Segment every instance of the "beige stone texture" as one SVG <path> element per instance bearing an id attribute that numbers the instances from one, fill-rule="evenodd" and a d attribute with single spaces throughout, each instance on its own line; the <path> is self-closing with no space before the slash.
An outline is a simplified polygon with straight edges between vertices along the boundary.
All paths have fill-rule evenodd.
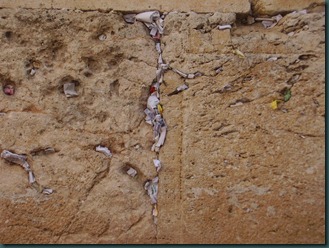
<path id="1" fill-rule="evenodd" d="M 160 177 L 162 191 L 159 204 L 161 208 L 159 220 L 165 219 L 169 222 L 159 221 L 158 234 L 159 241 L 163 243 L 174 243 L 178 240 L 182 243 L 324 243 L 324 225 L 324 89 L 325 85 L 324 72 L 324 14 L 315 13 L 306 15 L 294 14 L 287 15 L 274 29 L 265 30 L 260 23 L 250 26 L 238 25 L 230 31 L 213 29 L 209 32 L 202 33 L 208 28 L 205 24 L 202 30 L 187 28 L 185 32 L 173 30 L 164 38 L 164 57 L 176 66 L 186 71 L 203 71 L 205 76 L 192 80 L 186 80 L 191 88 L 179 95 L 163 99 L 166 120 L 171 128 L 168 134 L 168 142 L 159 156 L 166 166 Z M 272 100 L 282 98 L 280 91 L 289 85 L 289 81 L 296 73 L 301 77 L 292 88 L 292 98 L 279 106 L 280 110 L 274 110 L 269 106 Z M 163 90 L 165 94 L 184 82 L 171 72 L 167 72 L 165 80 L 169 83 Z M 245 54 L 246 58 L 242 59 L 233 54 L 231 46 L 236 47 Z M 231 84 L 231 90 L 224 93 L 220 91 L 226 84 Z M 223 64 L 223 72 L 216 75 L 213 70 Z M 272 56 L 280 56 L 278 61 L 265 61 Z M 169 218 L 168 211 L 177 213 Z M 293 36 L 286 35 L 293 31 Z"/>
<path id="2" fill-rule="evenodd" d="M 0 244 L 257 244 L 323 244 L 325 240 L 325 14 L 322 9 L 315 9 L 307 14 L 287 14 L 273 29 L 265 29 L 260 22 L 248 26 L 237 12 L 221 13 L 170 12 L 165 18 L 165 31 L 162 39 L 163 59 L 173 67 L 186 72 L 202 72 L 203 76 L 192 79 L 183 79 L 172 71 L 165 72 L 165 83 L 161 85 L 161 100 L 168 129 L 166 141 L 159 154 L 163 167 L 159 174 L 158 217 L 156 225 L 153 220 L 151 202 L 143 187 L 145 181 L 158 175 L 152 161 L 156 154 L 150 150 L 153 143 L 152 127 L 143 121 L 149 87 L 155 76 L 158 54 L 145 26 L 141 23 L 126 24 L 118 11 L 84 11 L 65 9 L 34 9 L 14 8 L 9 1 L 0 1 L 11 7 L 0 9 L 1 54 L 0 85 L 13 84 L 17 90 L 11 97 L 0 91 L 0 149 L 27 155 L 38 182 L 55 190 L 52 195 L 41 195 L 29 186 L 26 171 L 0 158 Z M 63 92 L 63 82 L 68 78 L 78 81 L 78 97 L 66 98 Z M 33 155 L 32 150 L 52 146 L 57 152 L 47 155 Z M 113 154 L 112 159 L 94 150 L 100 144 L 109 147 Z M 127 163 L 138 170 L 138 177 L 132 178 L 122 170 Z M 175 96 L 166 96 L 184 82 L 189 85 L 189 89 Z M 289 86 L 292 95 L 288 102 L 283 101 L 283 92 Z M 219 30 L 216 25 L 232 23 L 232 30 Z M 281 100 L 277 109 L 272 109 L 270 103 L 274 100 Z M 241 58 L 233 53 L 234 48 L 240 50 L 246 58 Z M 32 66 L 36 67 L 35 75 L 28 75 Z M 107 35 L 105 40 L 98 39 L 101 34 Z M 277 57 L 277 61 L 266 61 L 271 57 Z M 217 67 L 222 67 L 223 71 L 217 74 Z"/>
<path id="3" fill-rule="evenodd" d="M 121 1 L 113 0 L 96 0 L 92 1 L 88 0 L 19 0 L 11 1 L 13 0 L 0 0 L 0 6 L 11 8 L 23 7 L 26 8 L 66 8 L 71 9 L 94 10 L 100 9 L 101 10 L 108 10 L 112 9 L 120 11 L 141 11 L 157 9 L 166 12 L 175 11 L 182 11 L 189 12 L 187 11 L 204 12 L 213 12 L 232 13 L 230 12 L 245 14 L 250 11 L 250 4 L 249 0 L 227 0 L 223 1 L 215 0 L 200 1 L 196 0 L 181 1 L 169 0 L 119 0 Z"/>
<path id="4" fill-rule="evenodd" d="M 283 12 L 289 12 L 297 10 L 301 10 L 318 5 L 323 5 L 325 4 L 325 0 L 297 0 L 299 1 L 293 0 L 251 0 L 252 8 L 254 14 L 259 15 L 274 15 Z"/>

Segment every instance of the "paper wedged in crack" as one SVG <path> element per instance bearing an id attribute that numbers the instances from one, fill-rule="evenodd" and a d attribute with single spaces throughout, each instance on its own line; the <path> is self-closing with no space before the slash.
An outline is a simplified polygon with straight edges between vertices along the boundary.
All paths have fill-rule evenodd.
<path id="1" fill-rule="evenodd" d="M 143 12 L 136 15 L 135 18 L 137 20 L 142 22 L 151 23 L 152 23 L 156 20 L 154 19 L 160 18 L 160 13 L 157 11 L 146 11 L 148 12 Z"/>
<path id="2" fill-rule="evenodd" d="M 127 171 L 127 174 L 131 176 L 131 177 L 135 177 L 137 175 L 137 171 L 134 169 L 130 167 Z"/>
<path id="3" fill-rule="evenodd" d="M 42 193 L 48 195 L 53 193 L 54 192 L 53 189 L 49 188 L 44 188 L 42 191 Z"/>
<path id="4" fill-rule="evenodd" d="M 162 52 L 161 48 L 161 44 L 162 43 L 158 42 L 156 44 L 156 49 L 159 54 L 163 53 Z"/>
<path id="5" fill-rule="evenodd" d="M 8 161 L 9 161 L 22 166 L 27 173 L 28 171 L 28 180 L 30 185 L 36 189 L 37 189 L 38 192 L 43 193 L 42 189 L 43 190 L 44 188 L 38 183 L 37 183 L 33 172 L 30 167 L 30 166 L 27 161 L 27 156 L 23 155 L 16 154 L 11 152 L 7 150 L 5 150 L 1 153 L 1 157 Z M 54 191 L 52 189 L 48 189 L 47 193 L 45 194 L 50 194 Z"/>
<path id="6" fill-rule="evenodd" d="M 27 161 L 21 166 L 26 170 L 24 171 L 28 171 L 27 172 L 31 171 L 30 165 L 29 165 Z"/>
<path id="7" fill-rule="evenodd" d="M 155 178 L 150 181 L 150 180 L 145 183 L 144 188 L 149 196 L 152 204 L 156 204 L 157 203 L 158 187 L 158 177 L 155 177 Z"/>
<path id="8" fill-rule="evenodd" d="M 100 152 L 102 153 L 108 157 L 112 158 L 110 157 L 112 157 L 112 154 L 110 150 L 106 147 L 99 145 L 96 147 L 96 151 Z"/>
<path id="9" fill-rule="evenodd" d="M 35 182 L 35 177 L 32 171 L 29 171 L 28 177 L 29 179 L 29 183 L 31 184 Z"/>
<path id="10" fill-rule="evenodd" d="M 219 25 L 218 28 L 220 30 L 230 29 L 233 27 L 229 24 L 225 25 Z"/>
<path id="11" fill-rule="evenodd" d="M 155 203 L 152 211 L 152 215 L 155 217 L 159 216 L 158 215 L 157 203 L 156 205 Z M 156 224 L 157 224 L 155 220 L 154 222 Z"/>
<path id="12" fill-rule="evenodd" d="M 188 89 L 188 86 L 184 84 L 182 86 L 181 84 L 178 88 L 177 86 L 177 91 L 182 91 Z"/>
<path id="13" fill-rule="evenodd" d="M 157 96 L 156 98 L 156 96 L 152 94 L 153 95 L 150 95 L 147 101 L 147 107 L 150 109 L 155 109 L 159 103 L 160 102 L 158 98 Z"/>
<path id="14" fill-rule="evenodd" d="M 156 159 L 153 159 L 153 162 L 157 172 L 159 172 L 162 166 L 160 160 Z"/>
<path id="15" fill-rule="evenodd" d="M 4 150 L 1 154 L 1 157 L 8 161 L 18 164 L 22 166 L 26 163 L 27 157 L 28 156 L 16 154 L 9 151 L 8 150 Z"/>
<path id="16" fill-rule="evenodd" d="M 168 96 L 171 96 L 179 93 L 180 92 L 181 92 L 189 88 L 186 84 L 184 84 L 179 86 L 175 89 L 176 90 L 168 94 Z"/>
<path id="17" fill-rule="evenodd" d="M 144 112 L 146 115 L 145 120 L 147 123 L 152 125 L 155 117 L 156 113 L 151 111 L 149 108 L 146 108 L 144 111 Z"/>
<path id="18" fill-rule="evenodd" d="M 162 127 L 161 130 L 160 136 L 154 147 L 154 151 L 158 152 L 160 147 L 163 145 L 166 137 L 167 128 L 166 127 Z"/>
<path id="19" fill-rule="evenodd" d="M 171 70 L 178 74 L 184 78 L 188 77 L 187 76 L 187 74 L 177 69 L 172 68 L 174 69 Z"/>
<path id="20" fill-rule="evenodd" d="M 69 98 L 69 97 L 73 97 L 78 96 L 78 93 L 77 93 L 75 88 L 76 86 L 74 82 L 68 82 L 70 83 L 66 83 L 63 85 L 65 96 Z"/>
<path id="21" fill-rule="evenodd" d="M 57 151 L 53 148 L 51 147 L 48 147 L 44 148 L 37 148 L 30 151 L 30 153 L 32 156 L 41 155 L 46 155 L 51 154 L 56 152 Z"/>
<path id="22" fill-rule="evenodd" d="M 135 23 L 136 17 L 135 19 L 136 15 L 137 14 L 127 14 L 123 16 L 123 17 L 126 22 L 131 24 Z"/>

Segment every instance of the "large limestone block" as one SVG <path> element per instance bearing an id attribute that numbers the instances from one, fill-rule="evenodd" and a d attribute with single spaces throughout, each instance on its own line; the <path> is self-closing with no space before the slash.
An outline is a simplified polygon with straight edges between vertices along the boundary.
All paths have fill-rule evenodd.
<path id="1" fill-rule="evenodd" d="M 293 0 L 253 0 L 251 1 L 253 12 L 259 15 L 274 15 L 281 12 L 288 12 L 296 10 L 301 10 L 309 7 L 313 4 L 324 4 L 324 0 L 301 0 L 297 1 Z"/>
<path id="2" fill-rule="evenodd" d="M 0 7 L 8 7 L 13 8 L 17 7 L 32 8 L 55 8 L 82 9 L 86 10 L 105 9 L 112 9 L 122 11 L 141 11 L 153 9 L 157 9 L 161 11 L 172 11 L 177 10 L 184 11 L 207 12 L 211 12 L 218 11 L 226 13 L 234 12 L 235 13 L 248 13 L 250 9 L 250 4 L 248 0 L 230 0 L 220 1 L 216 0 L 200 1 L 195 0 L 183 1 L 176 1 L 172 0 L 168 1 L 162 0 L 157 1 L 149 0 L 123 0 L 119 1 L 111 0 L 100 0 L 96 1 L 82 0 L 57 0 L 49 1 L 51 0 L 44 1 L 38 0 L 34 1 L 16 0 L 18 1 L 5 0 L 0 1 Z"/>
<path id="3" fill-rule="evenodd" d="M 50 0 L 36 1 L 32 0 L 28 0 L 22 1 L 24 0 L 19 1 L 3 0 L 4 1 L 0 1 L 0 7 L 3 8 L 51 8 L 51 5 L 52 1 Z"/>
<path id="4" fill-rule="evenodd" d="M 190 34 L 191 33 L 189 41 L 189 45 L 187 51 L 188 52 L 193 54 L 200 53 L 211 53 L 219 51 L 223 51 L 228 44 L 229 46 L 231 39 L 230 30 L 213 30 L 209 33 L 207 34 L 203 34 L 198 31 L 194 30 L 191 30 Z"/>

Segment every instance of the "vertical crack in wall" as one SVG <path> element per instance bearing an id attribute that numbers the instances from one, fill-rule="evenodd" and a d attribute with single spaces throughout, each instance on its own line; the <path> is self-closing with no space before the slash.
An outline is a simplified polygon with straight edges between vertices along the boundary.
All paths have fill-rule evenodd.
<path id="1" fill-rule="evenodd" d="M 324 236 L 324 186 L 323 168 L 324 149 L 323 136 L 325 111 L 324 94 L 325 78 L 322 70 L 324 63 L 324 13 L 289 14 L 272 30 L 264 29 L 260 23 L 250 26 L 235 22 L 232 32 L 220 31 L 203 23 L 217 15 L 173 12 L 166 16 L 167 31 L 162 40 L 166 57 L 171 64 L 183 69 L 202 68 L 206 76 L 178 96 L 167 97 L 167 92 L 189 74 L 172 70 L 166 74 L 167 85 L 162 85 L 161 98 L 165 110 L 164 116 L 168 122 L 168 143 L 155 155 L 150 151 L 149 126 L 143 125 L 142 107 L 148 95 L 144 88 L 153 79 L 155 56 L 153 43 L 140 26 L 124 28 L 120 16 L 93 11 L 43 10 L 16 10 L 0 9 L 4 48 L 1 56 L 4 65 L 0 71 L 2 81 L 9 79 L 17 84 L 17 96 L 3 96 L 0 119 L 3 136 L 1 146 L 28 151 L 35 148 L 35 136 L 39 146 L 56 144 L 60 152 L 50 156 L 35 157 L 35 166 L 40 172 L 40 179 L 56 189 L 57 193 L 47 199 L 37 197 L 21 183 L 20 174 L 11 175 L 13 168 L 2 166 L 0 229 L 3 243 L 69 243 L 190 243 L 321 242 Z M 141 187 L 146 179 L 156 176 L 152 161 L 153 157 L 164 161 L 159 184 L 159 222 L 154 225 L 150 201 Z M 80 97 L 67 100 L 57 90 L 57 81 L 68 72 L 81 81 Z M 98 169 L 104 159 L 94 152 L 94 144 L 105 141 L 117 156 L 110 167 Z M 33 77 L 18 72 L 24 70 L 23 59 L 39 59 L 42 66 Z M 131 161 L 138 172 L 139 178 L 131 178 L 119 170 L 126 161 Z M 280 103 L 275 111 L 270 106 L 271 100 L 281 98 L 287 88 L 291 89 L 291 99 Z M 225 42 L 230 39 L 245 55 L 246 59 L 240 59 L 231 53 Z M 85 66 L 81 61 L 84 56 L 93 57 L 95 63 L 90 74 L 82 74 Z M 52 48 L 58 43 L 63 44 L 56 58 L 51 56 Z M 97 38 L 100 33 L 107 34 L 107 41 L 102 41 Z M 110 81 L 118 79 L 117 87 L 109 87 Z M 223 70 L 216 75 L 213 70 L 221 65 Z M 30 47 L 27 51 L 24 46 L 28 40 Z M 222 66 L 224 57 L 230 61 Z M 41 39 L 47 43 L 40 48 Z M 10 53 L 11 49 L 16 49 L 16 53 Z M 277 59 L 269 61 L 268 56 Z M 102 111 L 97 110 L 106 104 Z M 293 80 L 299 74 L 299 80 Z"/>
<path id="2" fill-rule="evenodd" d="M 154 138 L 155 142 L 152 147 L 151 150 L 156 153 L 156 159 L 161 163 L 159 159 L 160 148 L 162 147 L 166 138 L 167 126 L 163 116 L 163 111 L 161 103 L 160 87 L 164 80 L 164 75 L 167 70 L 171 70 L 182 78 L 187 79 L 192 79 L 204 75 L 204 74 L 198 71 L 194 73 L 186 73 L 177 69 L 173 68 L 168 63 L 167 65 L 162 57 L 161 37 L 164 32 L 163 24 L 164 24 L 165 15 L 160 16 L 160 12 L 156 11 L 150 11 L 137 14 L 138 15 L 130 14 L 124 15 L 125 22 L 134 23 L 136 20 L 144 23 L 147 28 L 150 29 L 150 34 L 155 42 L 155 48 L 158 53 L 158 58 L 157 69 L 155 75 L 155 79 L 150 86 L 150 94 L 147 101 L 147 107 L 144 111 L 146 115 L 146 122 L 154 127 L 153 128 Z M 183 107 L 183 95 L 179 96 L 180 102 L 179 111 L 180 109 L 179 124 L 180 128 L 179 133 L 179 154 L 176 155 L 180 157 L 179 162 L 180 163 L 178 175 L 179 203 L 178 210 L 182 219 L 183 211 L 181 202 L 183 197 L 182 187 L 183 153 L 183 136 L 184 118 L 182 109 Z M 148 180 L 144 186 L 151 198 L 153 207 L 152 211 L 155 227 L 157 244 L 158 242 L 158 204 L 157 197 L 158 193 L 159 171 L 157 167 L 157 175 L 153 180 Z M 184 84 L 179 86 L 167 96 L 175 95 L 189 88 L 184 80 Z M 183 237 L 183 232 L 181 228 L 180 233 L 180 240 L 182 243 Z M 155 188 L 156 186 L 156 192 L 153 192 Z M 182 220 L 180 219 L 180 224 L 182 224 Z"/>

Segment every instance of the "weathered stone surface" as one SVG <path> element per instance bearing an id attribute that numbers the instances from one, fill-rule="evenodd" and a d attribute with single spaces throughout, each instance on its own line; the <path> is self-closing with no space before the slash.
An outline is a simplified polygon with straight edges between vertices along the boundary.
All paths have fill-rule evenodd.
<path id="1" fill-rule="evenodd" d="M 0 7 L 9 8 L 52 8 L 52 4 L 53 0 L 49 0 L 37 1 L 33 0 L 19 1 L 1 0 L 0 3 Z"/>
<path id="2" fill-rule="evenodd" d="M 155 233 L 150 213 L 149 199 L 143 188 L 143 180 L 157 175 L 152 164 L 152 154 L 149 148 L 152 143 L 152 130 L 143 122 L 144 116 L 143 112 L 148 94 L 147 84 L 154 79 L 156 55 L 153 41 L 147 37 L 142 24 L 126 25 L 119 14 L 102 14 L 98 12 L 78 13 L 67 11 L 8 10 L 4 8 L 1 12 L 2 53 L 1 58 L 4 64 L 0 70 L 1 83 L 12 82 L 16 83 L 16 94 L 12 96 L 2 96 L 0 110 L 6 114 L 0 117 L 1 127 L 1 149 L 11 149 L 18 153 L 27 153 L 39 147 L 53 146 L 58 152 L 54 154 L 41 156 L 29 156 L 29 160 L 39 182 L 56 190 L 52 196 L 41 196 L 27 187 L 27 174 L 17 166 L 10 166 L 1 159 L 0 173 L 4 178 L 1 182 L 1 212 L 1 243 L 88 243 L 117 242 L 150 243 L 154 242 Z M 62 79 L 68 76 L 80 82 L 77 91 L 80 96 L 73 98 L 66 98 L 62 91 Z M 137 180 L 122 172 L 121 167 L 127 162 L 137 166 L 140 172 Z M 102 154 L 95 151 L 95 147 L 100 144 L 108 146 L 113 153 L 113 158 L 109 160 Z M 34 76 L 27 75 L 27 71 L 36 60 L 40 65 Z M 106 34 L 107 38 L 104 42 L 98 39 L 99 34 Z"/>
<path id="3" fill-rule="evenodd" d="M 165 0 L 160 0 L 156 1 L 150 0 L 122 0 L 118 1 L 114 0 L 99 0 L 95 1 L 83 0 L 33 0 L 17 0 L 13 1 L 9 0 L 0 0 L 0 7 L 15 8 L 19 7 L 30 8 L 55 8 L 59 9 L 64 8 L 71 9 L 94 10 L 100 9 L 103 10 L 108 10 L 112 9 L 120 11 L 141 11 L 158 9 L 164 12 L 175 11 L 175 10 L 189 12 L 187 11 L 204 12 L 212 12 L 219 11 L 225 13 L 240 13 L 247 14 L 250 10 L 250 4 L 248 0 L 227 0 L 223 1 L 213 0 L 202 1 L 194 0 L 185 1 Z"/>
<path id="4" fill-rule="evenodd" d="M 230 31 L 213 29 L 209 32 L 202 32 L 208 28 L 206 23 L 201 31 L 186 27 L 175 31 L 175 21 L 167 22 L 168 29 L 172 30 L 164 39 L 164 57 L 175 66 L 187 71 L 204 71 L 205 76 L 192 80 L 185 80 L 190 84 L 190 89 L 177 96 L 163 99 L 166 110 L 165 117 L 169 125 L 168 142 L 159 157 L 165 165 L 164 173 L 160 175 L 161 187 L 160 201 L 161 211 L 159 216 L 158 239 L 161 243 L 310 243 L 323 242 L 324 228 L 324 87 L 324 15 L 317 13 L 305 15 L 297 14 L 287 15 L 275 28 L 267 30 L 260 23 L 250 26 L 238 25 Z M 279 111 L 272 110 L 269 104 L 275 99 L 282 97 L 280 92 L 289 85 L 289 79 L 300 73 L 300 78 L 292 88 L 292 98 L 281 106 Z M 164 94 L 171 91 L 184 81 L 169 71 L 165 78 L 168 84 L 163 90 Z M 243 52 L 247 58 L 242 59 L 232 54 L 232 46 Z M 214 70 L 223 64 L 223 72 L 217 75 Z M 286 30 L 294 26 L 294 35 L 288 36 Z M 272 56 L 282 57 L 276 61 L 265 61 Z M 231 89 L 226 92 L 219 91 L 231 83 Z M 179 22 L 184 24 L 184 19 L 179 16 Z M 168 20 L 175 19 L 168 14 Z M 307 53 L 311 56 L 300 56 Z M 291 22 L 298 24 L 291 26 Z"/>
<path id="5" fill-rule="evenodd" d="M 56 192 L 49 196 L 40 195 L 28 186 L 27 176 L 23 169 L 0 159 L 0 243 L 148 243 L 324 243 L 325 239 L 325 153 L 324 133 L 325 123 L 325 33 L 324 12 L 305 14 L 287 14 L 273 29 L 266 29 L 259 23 L 249 26 L 241 24 L 234 13 L 220 13 L 206 14 L 171 12 L 165 17 L 165 32 L 162 38 L 163 57 L 171 66 L 186 72 L 201 71 L 204 75 L 195 79 L 185 80 L 171 71 L 165 73 L 165 83 L 161 87 L 161 100 L 168 129 L 167 139 L 159 155 L 163 166 L 159 174 L 159 212 L 157 225 L 152 221 L 150 200 L 143 188 L 144 180 L 155 177 L 156 173 L 152 160 L 156 155 L 149 150 L 152 144 L 152 128 L 144 122 L 144 111 L 148 94 L 148 88 L 155 76 L 157 53 L 145 27 L 140 22 L 130 26 L 124 22 L 120 13 L 92 11 L 4 9 L 0 9 L 1 54 L 0 82 L 14 84 L 17 92 L 12 97 L 2 93 L 0 124 L 0 151 L 8 149 L 18 153 L 26 153 L 39 183 L 53 188 Z M 65 98 L 62 85 L 67 77 L 79 82 L 77 89 L 79 97 Z M 269 104 L 274 100 L 283 98 L 282 93 L 286 87 L 291 87 L 292 97 L 288 102 L 279 102 L 279 109 L 273 110 Z M 31 155 L 32 149 L 53 146 L 57 152 L 49 155 Z M 138 178 L 133 178 L 123 172 L 122 168 L 128 162 L 138 170 Z M 111 159 L 94 150 L 98 144 L 108 146 L 114 155 Z M 189 89 L 175 96 L 166 96 L 184 82 L 189 85 Z M 219 30 L 216 25 L 234 22 L 232 30 Z M 241 59 L 232 52 L 238 48 L 246 57 Z M 27 74 L 32 65 L 37 65 L 35 76 Z M 275 61 L 266 61 L 273 56 L 280 57 Z M 98 37 L 103 34 L 108 38 L 102 41 Z M 218 67 L 224 70 L 217 74 Z"/>
<path id="6" fill-rule="evenodd" d="M 301 0 L 297 1 L 293 0 L 253 0 L 251 1 L 253 13 L 257 15 L 274 15 L 283 12 L 290 12 L 296 10 L 300 10 L 308 8 L 313 6 L 314 5 L 324 5 L 326 1 L 322 0 Z"/>

